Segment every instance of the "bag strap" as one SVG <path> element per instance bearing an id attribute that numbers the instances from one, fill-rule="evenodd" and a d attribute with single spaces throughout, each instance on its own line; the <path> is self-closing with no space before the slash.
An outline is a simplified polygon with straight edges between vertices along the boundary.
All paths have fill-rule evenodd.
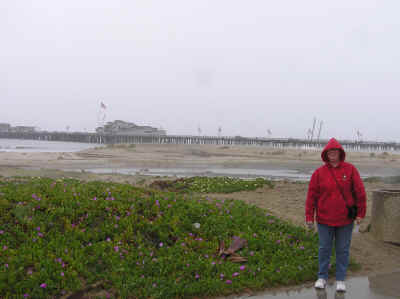
<path id="1" fill-rule="evenodd" d="M 338 188 L 339 189 L 343 199 L 345 202 L 347 207 L 349 207 L 345 198 L 344 193 L 335 176 L 334 175 L 334 174 L 331 168 L 330 167 L 329 165 L 328 168 L 332 176 L 335 181 Z"/>

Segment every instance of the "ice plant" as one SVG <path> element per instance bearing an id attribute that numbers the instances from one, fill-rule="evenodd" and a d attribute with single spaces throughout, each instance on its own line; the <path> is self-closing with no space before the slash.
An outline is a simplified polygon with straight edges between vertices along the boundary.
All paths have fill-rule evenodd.
<path id="1" fill-rule="evenodd" d="M 184 195 L 174 192 L 165 193 L 154 189 L 148 190 L 142 186 L 138 189 L 132 185 L 107 182 L 80 182 L 76 180 L 61 180 L 52 189 L 53 180 L 43 179 L 25 183 L 18 182 L 9 188 L 0 177 L 0 203 L 4 199 L 2 193 L 12 202 L 12 209 L 3 209 L 0 217 L 1 265 L 0 285 L 6 285 L 5 280 L 19 272 L 26 275 L 26 284 L 21 287 L 11 282 L 9 288 L 0 288 L 0 297 L 12 297 L 12 290 L 17 288 L 21 298 L 25 292 L 30 298 L 43 297 L 53 298 L 80 290 L 74 288 L 80 279 L 89 283 L 99 281 L 107 277 L 107 287 L 113 290 L 111 297 L 129 294 L 135 298 L 168 298 L 172 293 L 179 297 L 192 297 L 202 293 L 216 296 L 262 285 L 266 273 L 259 273 L 265 270 L 277 286 L 288 281 L 301 283 L 313 278 L 310 269 L 314 269 L 317 261 L 308 257 L 317 254 L 316 237 L 273 217 L 265 218 L 265 211 L 239 200 L 206 198 L 192 191 Z M 237 252 L 248 264 L 221 258 L 217 247 L 220 239 L 228 248 L 232 235 L 246 239 L 249 243 Z M 202 190 L 223 190 L 217 183 L 219 179 L 205 178 Z M 237 179 L 238 189 L 250 188 L 251 184 Z M 233 181 L 224 178 L 224 187 L 226 191 L 234 185 Z M 30 198 L 29 194 L 37 194 L 43 197 L 40 208 L 36 199 Z M 307 247 L 307 255 L 301 254 L 301 246 Z M 282 241 L 278 251 L 276 242 L 278 238 Z M 65 181 L 67 193 L 62 193 Z M 274 225 L 267 224 L 269 220 L 274 220 Z M 34 244 L 32 236 L 38 239 Z M 9 246 L 5 252 L 3 246 Z M 305 265 L 299 270 L 298 265 Z M 112 201 L 113 196 L 119 200 Z"/>

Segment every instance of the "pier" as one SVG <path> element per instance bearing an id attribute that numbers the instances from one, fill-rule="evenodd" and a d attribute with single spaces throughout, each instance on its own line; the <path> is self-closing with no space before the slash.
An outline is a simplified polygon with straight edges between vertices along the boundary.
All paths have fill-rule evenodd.
<path id="1" fill-rule="evenodd" d="M 104 144 L 165 144 L 218 145 L 229 146 L 233 145 L 254 146 L 260 146 L 283 149 L 288 148 L 311 150 L 317 150 L 323 148 L 329 140 L 318 140 L 313 141 L 304 139 L 284 138 L 268 138 L 246 137 L 237 136 L 233 137 L 176 135 L 122 135 L 74 132 L 0 132 L 0 138 L 52 141 L 74 142 Z M 392 152 L 400 150 L 400 143 L 392 142 L 360 142 L 341 140 L 340 141 L 345 150 L 352 151 L 381 152 Z"/>

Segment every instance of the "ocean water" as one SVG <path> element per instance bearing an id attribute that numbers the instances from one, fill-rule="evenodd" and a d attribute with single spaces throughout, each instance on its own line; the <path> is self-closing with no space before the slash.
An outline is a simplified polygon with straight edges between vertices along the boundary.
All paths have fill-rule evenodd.
<path id="1" fill-rule="evenodd" d="M 7 152 L 75 152 L 87 149 L 102 146 L 98 144 L 81 143 L 71 142 L 45 141 L 32 140 L 10 139 L 4 139 L 0 138 L 0 151 Z"/>
<path id="2" fill-rule="evenodd" d="M 174 168 L 168 167 L 170 168 L 91 168 L 83 169 L 86 171 L 99 174 L 114 173 L 132 175 L 139 174 L 149 176 L 171 176 L 181 178 L 185 177 L 200 176 L 214 177 L 223 176 L 233 177 L 245 179 L 264 178 L 275 180 L 287 179 L 297 181 L 308 181 L 311 174 L 299 172 L 300 171 L 289 169 L 254 169 L 232 168 L 218 168 L 212 167 L 204 169 L 194 168 Z"/>

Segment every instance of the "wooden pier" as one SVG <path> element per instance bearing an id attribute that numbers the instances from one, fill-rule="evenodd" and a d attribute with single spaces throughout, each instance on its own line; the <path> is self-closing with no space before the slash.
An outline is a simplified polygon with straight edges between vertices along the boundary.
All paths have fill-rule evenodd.
<path id="1" fill-rule="evenodd" d="M 233 137 L 201 136 L 171 135 L 138 136 L 126 135 L 96 134 L 98 133 L 41 132 L 20 133 L 14 132 L 0 132 L 0 138 L 52 141 L 74 142 L 104 144 L 192 144 L 225 145 L 262 146 L 276 148 L 291 148 L 309 150 L 319 150 L 325 146 L 328 140 L 313 141 L 300 139 L 287 138 L 250 138 L 237 136 Z M 360 142 L 341 140 L 339 141 L 347 151 L 392 152 L 400 150 L 400 143 L 390 142 Z"/>

